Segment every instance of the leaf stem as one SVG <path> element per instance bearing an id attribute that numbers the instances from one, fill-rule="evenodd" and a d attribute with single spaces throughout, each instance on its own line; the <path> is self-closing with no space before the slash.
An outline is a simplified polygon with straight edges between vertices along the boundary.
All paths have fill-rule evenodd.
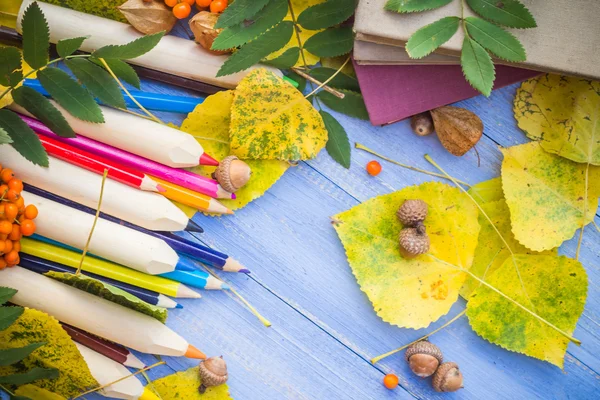
<path id="1" fill-rule="evenodd" d="M 0 384 L 0 389 L 4 390 L 4 391 L 12 397 L 15 397 L 15 394 L 7 388 L 4 385 Z"/>
<path id="2" fill-rule="evenodd" d="M 588 185 L 589 173 L 590 163 L 588 162 L 586 166 L 585 177 L 584 199 L 583 212 L 581 227 L 580 235 L 579 236 L 578 243 L 576 251 L 576 260 L 579 260 L 584 230 L 586 223 L 587 212 L 588 192 Z"/>
<path id="3" fill-rule="evenodd" d="M 323 88 L 325 89 L 326 85 L 338 75 L 350 60 L 350 57 L 348 57 L 338 70 L 311 92 L 304 97 L 307 98 L 311 96 L 316 93 L 319 89 Z M 345 96 L 345 94 L 336 90 L 332 89 L 333 90 L 339 94 L 338 96 L 334 93 L 332 93 L 342 100 Z M 331 90 L 327 90 L 330 92 L 331 93 Z"/>
<path id="4" fill-rule="evenodd" d="M 600 225 L 599 227 L 593 219 L 592 222 L 597 231 L 600 232 Z"/>
<path id="5" fill-rule="evenodd" d="M 320 85 L 319 87 L 322 88 L 337 97 L 341 99 L 345 98 L 345 94 L 337 90 L 330 87 L 316 79 L 300 69 L 293 66 L 292 70 L 299 75 L 304 78 L 315 84 Z M 310 94 L 306 96 L 304 97 L 306 98 L 311 95 Z M 336 74 L 338 73 L 337 71 Z"/>
<path id="6" fill-rule="evenodd" d="M 288 0 L 288 5 L 293 24 L 294 24 L 294 32 L 295 30 L 297 40 L 304 66 L 308 69 L 308 64 L 305 57 L 303 45 L 300 35 L 300 31 L 291 0 Z"/>

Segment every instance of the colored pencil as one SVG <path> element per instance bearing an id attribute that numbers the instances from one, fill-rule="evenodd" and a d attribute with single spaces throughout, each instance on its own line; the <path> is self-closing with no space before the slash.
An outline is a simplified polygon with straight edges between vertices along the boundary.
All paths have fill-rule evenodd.
<path id="1" fill-rule="evenodd" d="M 89 138 L 175 168 L 193 167 L 201 164 L 215 166 L 219 164 L 215 159 L 205 153 L 201 145 L 192 135 L 159 123 L 108 107 L 100 106 L 105 121 L 101 124 L 86 122 L 74 117 L 54 101 L 49 101 L 56 107 L 76 133 Z M 33 117 L 25 109 L 14 103 L 8 107 L 21 114 Z"/>
<path id="2" fill-rule="evenodd" d="M 111 341 L 141 352 L 153 354 L 175 356 L 184 356 L 192 358 L 205 358 L 205 355 L 168 327 L 154 318 L 65 284 L 45 276 L 27 270 L 18 266 L 0 271 L 0 279 L 4 285 L 18 290 L 17 294 L 10 301 L 18 305 L 33 308 L 51 315 L 60 321 Z"/>
<path id="3" fill-rule="evenodd" d="M 42 135 L 51 137 L 59 141 L 66 143 L 83 150 L 114 161 L 124 166 L 181 186 L 199 193 L 202 193 L 214 198 L 235 198 L 235 195 L 226 191 L 214 180 L 183 169 L 173 168 L 134 154 L 79 135 L 74 138 L 65 138 L 55 135 L 52 131 L 39 121 L 22 115 L 21 117 L 33 130 Z"/>
<path id="4" fill-rule="evenodd" d="M 154 93 L 130 89 L 129 92 L 142 106 L 149 110 L 182 113 L 188 113 L 193 111 L 197 105 L 204 101 L 204 97 L 195 98 L 194 97 L 170 95 L 158 93 Z M 45 90 L 37 79 L 25 79 L 24 85 L 33 88 L 41 94 L 47 97 L 51 97 L 49 93 Z M 138 105 L 123 91 L 122 91 L 126 106 L 129 108 L 138 108 Z M 97 101 L 102 104 L 99 100 Z"/>
<path id="5" fill-rule="evenodd" d="M 27 161 L 11 146 L 0 146 L 0 159 L 4 167 L 11 168 L 19 178 L 28 183 L 93 208 L 97 207 L 102 185 L 102 177 L 96 174 L 53 157 L 49 156 L 50 161 L 48 167 L 39 166 Z M 101 209 L 106 213 L 151 230 L 176 231 L 186 228 L 189 220 L 185 214 L 170 201 L 157 193 L 138 190 L 114 181 L 107 178 L 104 185 L 104 194 Z"/>
<path id="6" fill-rule="evenodd" d="M 199 270 L 193 271 L 175 271 L 160 275 L 162 276 L 197 288 L 208 290 L 214 290 L 231 289 L 227 284 L 212 276 L 207 272 Z"/>
<path id="7" fill-rule="evenodd" d="M 43 146 L 50 155 L 98 174 L 103 175 L 104 171 L 107 170 L 107 177 L 140 190 L 144 190 L 156 192 L 163 192 L 164 190 L 153 180 L 144 174 L 120 165 L 112 161 L 84 151 L 72 146 L 47 136 L 39 135 L 39 138 Z"/>
<path id="8" fill-rule="evenodd" d="M 150 275 L 121 266 L 111 262 L 93 257 L 86 256 L 83 261 L 81 270 L 92 273 L 146 289 L 158 292 L 168 296 L 179 298 L 200 298 L 200 295 L 188 287 L 180 283 L 155 275 Z M 27 238 L 21 238 L 21 252 L 73 268 L 78 268 L 81 260 L 81 254 L 61 247 Z"/>
<path id="9" fill-rule="evenodd" d="M 233 214 L 233 211 L 232 211 L 217 200 L 207 195 L 201 193 L 195 192 L 191 190 L 154 177 L 153 178 L 164 190 L 160 193 L 165 197 L 169 199 L 209 213 L 224 214 Z"/>
<path id="10" fill-rule="evenodd" d="M 91 273 L 86 271 L 85 276 L 98 280 L 122 290 L 152 305 L 165 308 L 183 308 L 182 306 L 168 297 L 154 291 L 142 288 Z M 44 274 L 50 271 L 69 273 L 75 273 L 76 269 L 61 264 L 24 253 L 21 253 L 19 265 L 31 271 Z"/>
<path id="11" fill-rule="evenodd" d="M 63 323 L 62 327 L 73 340 L 127 367 L 139 369 L 145 368 L 145 364 L 125 347 L 98 337 L 87 332 Z"/>
<path id="12" fill-rule="evenodd" d="M 144 387 L 136 377 L 131 375 L 128 369 L 120 363 L 113 360 L 83 345 L 76 342 L 75 344 L 80 352 L 88 367 L 93 378 L 103 387 L 99 392 L 101 395 L 112 398 L 131 400 L 160 400 L 150 389 Z"/>

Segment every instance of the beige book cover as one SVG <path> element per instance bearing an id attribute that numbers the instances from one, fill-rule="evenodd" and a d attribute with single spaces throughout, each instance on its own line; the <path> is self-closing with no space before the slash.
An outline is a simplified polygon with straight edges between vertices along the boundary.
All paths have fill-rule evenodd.
<path id="1" fill-rule="evenodd" d="M 527 61 L 519 64 L 507 64 L 531 69 L 563 73 L 569 75 L 580 75 L 600 80 L 600 0 L 520 0 L 529 9 L 537 22 L 538 27 L 529 29 L 509 29 L 524 45 L 527 55 Z M 418 29 L 443 17 L 461 15 L 461 0 L 456 0 L 438 9 L 417 13 L 401 14 L 385 10 L 384 6 L 387 0 L 360 0 L 356 13 L 354 29 L 357 34 L 356 40 L 365 41 L 394 46 L 404 46 L 410 36 Z M 455 56 L 459 55 L 464 35 L 461 28 L 455 35 L 435 53 Z M 467 6 L 465 16 L 475 15 Z"/>
<path id="2" fill-rule="evenodd" d="M 460 58 L 453 56 L 449 56 L 435 53 L 418 60 L 412 59 L 408 56 L 404 47 L 384 45 L 377 43 L 355 40 L 354 44 L 353 57 L 356 62 L 360 65 L 452 65 L 456 65 L 460 64 Z"/>

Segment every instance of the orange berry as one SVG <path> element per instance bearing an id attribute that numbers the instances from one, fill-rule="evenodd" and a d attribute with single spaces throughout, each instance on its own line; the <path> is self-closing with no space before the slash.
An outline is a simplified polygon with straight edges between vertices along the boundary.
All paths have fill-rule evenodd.
<path id="1" fill-rule="evenodd" d="M 4 204 L 0 204 L 0 220 L 2 219 L 6 219 L 5 212 L 5 206 Z M 8 203 L 11 204 L 13 203 Z"/>
<path id="2" fill-rule="evenodd" d="M 213 13 L 219 13 L 223 12 L 228 5 L 227 1 L 225 0 L 214 0 L 210 5 L 210 11 Z"/>
<path id="3" fill-rule="evenodd" d="M 18 224 L 14 224 L 12 227 L 12 232 L 9 234 L 8 239 L 13 241 L 17 241 L 21 239 L 22 235 L 21 232 L 21 228 Z"/>
<path id="4" fill-rule="evenodd" d="M 26 219 L 25 215 L 20 215 L 17 220 L 18 220 L 19 223 L 21 223 Z"/>
<path id="5" fill-rule="evenodd" d="M 181 3 L 179 3 L 173 7 L 172 11 L 174 16 L 178 19 L 182 19 L 188 17 L 191 11 L 191 8 L 189 4 L 185 2 Z"/>
<path id="6" fill-rule="evenodd" d="M 18 252 L 17 252 L 13 250 L 8 253 L 4 255 L 4 259 L 9 266 L 18 264 L 19 258 Z"/>
<path id="7" fill-rule="evenodd" d="M 366 165 L 366 169 L 367 171 L 370 175 L 375 176 L 379 174 L 381 172 L 382 168 L 380 163 L 374 160 L 372 161 L 371 161 Z"/>
<path id="8" fill-rule="evenodd" d="M 1 233 L 0 236 L 0 241 L 2 241 L 2 242 L 6 240 L 8 238 L 8 234 Z"/>
<path id="9" fill-rule="evenodd" d="M 211 3 L 214 0 L 196 0 L 196 4 L 200 7 L 205 8 L 209 7 Z"/>
<path id="10" fill-rule="evenodd" d="M 174 7 L 176 4 L 177 6 L 178 0 L 164 0 L 165 4 L 169 7 Z"/>
<path id="11" fill-rule="evenodd" d="M 5 245 L 5 249 L 4 252 L 7 253 L 8 253 L 13 250 L 13 242 L 10 240 L 8 239 L 4 241 Z"/>
<path id="12" fill-rule="evenodd" d="M 13 202 L 18 208 L 20 213 L 24 212 L 25 207 L 24 204 L 24 200 L 22 196 L 20 196 Z"/>
<path id="13" fill-rule="evenodd" d="M 1 186 L 0 184 L 0 196 L 2 197 L 6 197 L 6 195 L 9 189 L 7 185 L 6 184 L 2 184 Z"/>
<path id="14" fill-rule="evenodd" d="M 384 376 L 383 383 L 386 388 L 390 390 L 394 389 L 398 386 L 399 382 L 399 377 L 394 374 L 391 373 Z"/>
<path id="15" fill-rule="evenodd" d="M 190 5 L 191 6 L 193 6 L 195 4 L 195 0 L 184 0 L 182 1 Z"/>
<path id="16" fill-rule="evenodd" d="M 12 178 L 7 184 L 9 188 L 14 190 L 19 193 L 23 190 L 23 184 L 21 180 L 16 178 Z"/>
<path id="17" fill-rule="evenodd" d="M 36 227 L 34 221 L 33 221 L 29 219 L 25 219 L 21 224 L 20 227 L 20 231 L 23 235 L 24 236 L 31 236 L 35 231 Z"/>
<path id="18" fill-rule="evenodd" d="M 20 194 L 14 190 L 13 189 L 9 189 L 7 193 L 6 198 L 10 201 L 15 202 L 16 200 L 20 198 Z"/>
<path id="19" fill-rule="evenodd" d="M 7 168 L 0 170 L 0 179 L 4 182 L 6 183 L 11 180 L 14 176 L 14 174 L 12 170 L 8 168 Z"/>
<path id="20" fill-rule="evenodd" d="M 15 204 L 11 203 L 7 203 L 4 207 L 4 216 L 6 219 L 12 223 L 17 216 L 18 214 L 18 208 Z"/>
<path id="21" fill-rule="evenodd" d="M 3 254 L 5 250 L 6 246 L 4 241 L 0 241 L 0 254 Z"/>
<path id="22" fill-rule="evenodd" d="M 7 265 L 6 261 L 2 258 L 0 258 L 0 270 L 1 270 L 7 267 Z"/>
<path id="23" fill-rule="evenodd" d="M 6 220 L 2 220 L 1 222 L 0 220 L 0 233 L 3 233 L 9 235 L 12 231 L 12 224 L 10 221 Z"/>
<path id="24" fill-rule="evenodd" d="M 18 241 L 13 242 L 13 250 L 17 251 L 18 252 L 22 251 L 21 250 L 21 244 L 20 240 Z"/>
<path id="25" fill-rule="evenodd" d="M 25 217 L 32 220 L 36 218 L 38 214 L 38 210 L 36 206 L 32 204 L 26 206 L 24 212 Z"/>

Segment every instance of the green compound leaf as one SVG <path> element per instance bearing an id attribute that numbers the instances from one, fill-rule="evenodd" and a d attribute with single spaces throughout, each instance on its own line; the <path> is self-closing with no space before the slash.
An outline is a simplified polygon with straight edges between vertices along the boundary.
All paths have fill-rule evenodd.
<path id="1" fill-rule="evenodd" d="M 288 5 L 287 0 L 271 0 L 263 10 L 255 16 L 255 18 L 249 22 L 245 21 L 237 25 L 232 26 L 225 29 L 220 33 L 214 41 L 211 48 L 214 50 L 226 50 L 243 45 L 253 40 L 282 21 L 288 12 Z"/>
<path id="2" fill-rule="evenodd" d="M 409 56 L 414 59 L 420 59 L 430 54 L 447 41 L 457 32 L 461 18 L 455 17 L 445 17 L 421 28 L 411 35 L 406 45 L 406 50 Z"/>
<path id="3" fill-rule="evenodd" d="M 16 289 L 5 287 L 0 287 L 0 305 L 4 304 L 5 303 L 9 300 L 18 292 Z"/>
<path id="4" fill-rule="evenodd" d="M 9 86 L 12 80 L 11 76 L 14 71 L 21 69 L 21 53 L 17 48 L 13 47 L 0 47 L 0 85 L 5 86 Z"/>
<path id="5" fill-rule="evenodd" d="M 217 73 L 217 77 L 228 75 L 244 70 L 252 66 L 270 54 L 280 49 L 286 45 L 292 36 L 293 32 L 293 22 L 289 21 L 283 21 L 276 26 L 254 40 L 241 48 L 227 59 Z"/>
<path id="6" fill-rule="evenodd" d="M 277 57 L 273 59 L 267 60 L 263 60 L 262 63 L 268 65 L 281 69 L 289 69 L 295 65 L 300 55 L 300 51 L 299 47 L 294 47 L 287 49 L 284 53 Z"/>
<path id="7" fill-rule="evenodd" d="M 360 92 L 360 87 L 356 78 L 352 77 L 340 72 L 326 85 L 338 89 L 343 89 L 356 92 Z M 336 71 L 335 69 L 323 67 L 317 67 L 309 70 L 309 75 L 323 83 L 332 76 Z"/>
<path id="8" fill-rule="evenodd" d="M 309 38 L 304 44 L 304 48 L 309 52 L 320 57 L 334 57 L 346 54 L 352 50 L 353 44 L 353 33 L 351 27 L 341 27 L 337 28 L 330 28 L 320 32 Z"/>
<path id="9" fill-rule="evenodd" d="M 23 314 L 24 310 L 22 307 L 0 307 L 0 331 L 3 331 L 9 327 Z"/>
<path id="10" fill-rule="evenodd" d="M 24 108 L 42 122 L 56 134 L 63 137 L 75 137 L 75 134 L 60 111 L 45 97 L 33 89 L 25 86 L 21 86 L 12 92 L 13 99 L 16 103 Z"/>
<path id="11" fill-rule="evenodd" d="M 48 63 L 49 37 L 49 29 L 45 18 L 38 4 L 34 2 L 25 10 L 22 20 L 23 48 L 23 58 L 32 68 L 36 69 L 44 67 Z"/>
<path id="12" fill-rule="evenodd" d="M 13 141 L 10 137 L 7 131 L 2 128 L 0 128 L 0 145 L 5 144 L 9 144 L 13 142 Z"/>
<path id="13" fill-rule="evenodd" d="M 528 9 L 518 0 L 505 0 L 501 1 L 493 0 L 466 0 L 472 10 L 484 18 L 491 21 L 508 27 L 517 28 L 533 28 L 537 26 L 536 22 Z"/>
<path id="14" fill-rule="evenodd" d="M 473 87 L 486 96 L 490 96 L 495 78 L 495 69 L 491 57 L 483 47 L 475 41 L 467 36 L 465 36 L 463 43 L 461 57 L 461 64 L 464 76 Z"/>
<path id="15" fill-rule="evenodd" d="M 585 305 L 587 294 L 587 274 L 580 262 L 563 256 L 539 255 L 524 255 L 520 254 L 515 256 L 515 262 L 519 266 L 520 278 L 510 257 L 506 259 L 500 268 L 486 278 L 486 282 L 522 305 L 533 311 L 539 316 L 568 334 L 572 334 Z M 482 285 L 472 294 L 467 304 L 467 316 L 474 331 L 483 338 L 508 350 L 528 355 L 550 363 L 562 368 L 569 340 L 554 329 L 486 286 Z"/>
<path id="16" fill-rule="evenodd" d="M 134 69 L 128 64 L 124 61 L 117 59 L 103 59 L 115 75 L 121 80 L 126 82 L 133 86 L 137 89 L 140 89 L 140 81 L 139 77 Z M 90 58 L 90 61 L 101 67 L 105 69 L 104 65 L 98 60 L 94 58 Z"/>
<path id="17" fill-rule="evenodd" d="M 351 148 L 347 134 L 343 127 L 335 118 L 325 111 L 319 111 L 328 133 L 328 140 L 326 146 L 327 151 L 334 160 L 347 169 L 350 167 L 351 159 Z"/>
<path id="18" fill-rule="evenodd" d="M 268 4 L 268 2 L 274 0 L 236 0 L 227 7 L 221 15 L 215 25 L 215 28 L 227 28 L 238 24 L 245 20 L 249 20 Z"/>
<path id="19" fill-rule="evenodd" d="M 21 385 L 33 382 L 34 381 L 46 379 L 54 379 L 58 378 L 59 374 L 58 370 L 54 368 L 43 368 L 35 367 L 25 373 L 21 373 L 4 376 L 0 376 L 0 384 L 4 384 Z"/>
<path id="20" fill-rule="evenodd" d="M 13 141 L 11 144 L 23 157 L 35 164 L 47 167 L 49 164 L 48 156 L 38 137 L 25 122 L 14 113 L 8 110 L 0 109 L 0 124 L 8 133 Z"/>
<path id="21" fill-rule="evenodd" d="M 147 35 L 141 37 L 131 42 L 121 45 L 107 45 L 93 52 L 92 56 L 96 58 L 132 59 L 145 54 L 154 48 L 165 34 L 165 32 L 163 31 L 155 34 Z"/>
<path id="22" fill-rule="evenodd" d="M 317 97 L 325 103 L 330 108 L 335 111 L 357 118 L 368 121 L 369 117 L 362 95 L 360 93 L 344 90 L 339 90 L 345 94 L 345 98 L 341 99 L 326 91 L 322 91 L 317 94 Z"/>
<path id="23" fill-rule="evenodd" d="M 80 48 L 82 44 L 89 36 L 85 36 L 83 37 L 78 37 L 60 40 L 56 46 L 57 51 L 60 57 L 66 57 L 71 55 Z"/>
<path id="24" fill-rule="evenodd" d="M 27 345 L 23 347 L 15 348 L 4 349 L 0 349 L 0 366 L 7 366 L 19 362 L 30 354 L 37 349 L 46 344 L 47 343 L 42 342 L 38 343 L 32 343 Z"/>
<path id="25" fill-rule="evenodd" d="M 75 59 L 64 60 L 66 64 L 83 85 L 96 97 L 102 102 L 116 108 L 126 108 L 125 100 L 117 83 L 107 71 L 95 64 L 83 58 L 73 58 Z"/>
<path id="26" fill-rule="evenodd" d="M 388 0 L 385 6 L 385 10 L 394 11 L 400 13 L 406 13 L 417 12 L 435 9 L 443 6 L 450 3 L 453 0 Z"/>
<path id="27" fill-rule="evenodd" d="M 327 1 L 310 7 L 303 11 L 298 17 L 298 22 L 304 29 L 313 30 L 325 29 L 341 23 L 345 21 L 353 15 L 355 10 L 356 4 L 356 0 L 327 0 Z M 452 0 L 444 0 L 448 2 Z"/>
<path id="28" fill-rule="evenodd" d="M 100 108 L 88 91 L 82 87 L 70 76 L 65 72 L 57 68 L 46 68 L 38 73 L 38 78 L 43 86 L 57 103 L 73 116 L 84 121 L 96 123 L 103 123 L 104 119 Z"/>
<path id="29" fill-rule="evenodd" d="M 479 18 L 473 17 L 469 17 L 465 19 L 468 33 L 474 40 L 499 58 L 505 60 L 513 62 L 519 62 L 527 60 L 525 50 L 520 42 L 510 33 L 498 26 Z"/>

